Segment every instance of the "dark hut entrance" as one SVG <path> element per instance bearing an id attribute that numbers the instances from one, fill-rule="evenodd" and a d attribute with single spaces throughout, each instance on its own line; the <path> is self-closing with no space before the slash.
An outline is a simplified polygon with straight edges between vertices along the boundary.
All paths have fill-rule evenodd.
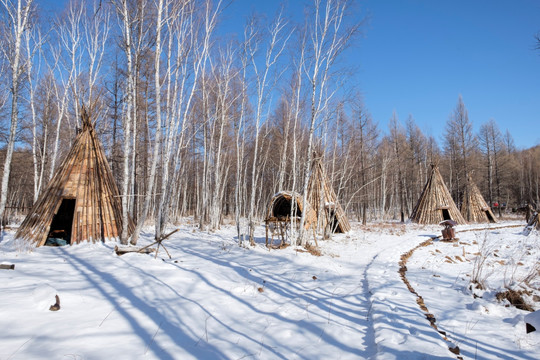
<path id="1" fill-rule="evenodd" d="M 288 198 L 285 196 L 281 196 L 275 200 L 273 206 L 272 211 L 273 217 L 282 220 L 291 216 L 291 207 L 292 197 Z M 292 212 L 293 217 L 298 216 L 296 217 L 301 217 L 302 213 L 299 206 L 298 201 L 295 204 L 296 209 L 293 208 L 293 214 Z"/>
<path id="2" fill-rule="evenodd" d="M 452 220 L 450 216 L 449 209 L 447 208 L 443 208 L 441 209 L 442 211 L 443 219 L 446 220 Z"/>
<path id="3" fill-rule="evenodd" d="M 484 210 L 485 213 L 487 218 L 490 223 L 496 223 L 496 222 L 493 216 L 492 217 L 492 212 L 487 210 Z"/>
<path id="4" fill-rule="evenodd" d="M 65 244 L 59 240 L 64 240 L 66 245 L 71 243 L 71 238 L 72 226 L 74 215 L 76 199 L 71 199 L 63 198 L 60 206 L 53 218 L 47 239 L 46 245 L 56 246 Z"/>
<path id="5" fill-rule="evenodd" d="M 331 233 L 344 233 L 336 213 L 335 207 L 332 203 L 332 205 L 327 205 L 325 206 L 327 215 L 328 217 L 327 226 L 328 226 L 327 230 L 329 229 Z M 329 234 L 325 234 L 325 238 L 329 238 Z"/>
<path id="6" fill-rule="evenodd" d="M 302 199 L 299 194 L 286 191 L 282 191 L 274 195 L 268 210 L 268 214 L 265 220 L 266 228 L 266 245 L 272 247 L 273 247 L 274 234 L 281 240 L 279 247 L 284 246 L 288 236 L 288 231 L 293 223 L 295 226 L 300 223 L 302 214 L 305 211 L 305 221 L 304 225 L 305 229 L 309 229 L 317 220 L 316 215 L 311 207 L 309 203 L 303 204 Z M 291 205 L 293 201 L 295 202 L 291 218 Z M 268 240 L 271 232 L 271 242 L 269 245 Z"/>

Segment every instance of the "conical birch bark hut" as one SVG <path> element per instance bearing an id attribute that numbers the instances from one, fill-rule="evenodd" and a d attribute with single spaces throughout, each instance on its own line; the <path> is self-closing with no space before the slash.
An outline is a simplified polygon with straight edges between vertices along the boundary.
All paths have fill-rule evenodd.
<path id="1" fill-rule="evenodd" d="M 461 213 L 467 222 L 483 223 L 488 222 L 493 223 L 497 222 L 493 213 L 483 197 L 476 185 L 469 175 L 464 193 L 461 208 Z"/>
<path id="2" fill-rule="evenodd" d="M 418 201 L 410 217 L 411 221 L 421 224 L 437 224 L 445 220 L 453 220 L 460 224 L 465 224 L 467 223 L 458 209 L 449 192 L 436 165 L 432 165 L 432 170 Z"/>
<path id="3" fill-rule="evenodd" d="M 84 241 L 97 242 L 117 239 L 120 235 L 122 230 L 122 207 L 118 189 L 113 177 L 102 147 L 87 113 L 83 107 L 82 114 L 82 130 L 77 136 L 68 154 L 56 171 L 46 189 L 38 199 L 16 233 L 16 238 L 24 239 L 36 246 L 41 246 L 46 244 L 47 239 L 61 238 L 70 244 L 80 243 Z M 133 224 L 130 219 L 129 232 L 133 231 Z"/>
<path id="4" fill-rule="evenodd" d="M 332 232 L 344 233 L 351 230 L 349 222 L 325 173 L 321 158 L 315 157 L 312 169 L 312 173 L 308 187 L 308 201 L 313 208 L 317 217 L 317 228 L 324 229 L 329 225 Z"/>

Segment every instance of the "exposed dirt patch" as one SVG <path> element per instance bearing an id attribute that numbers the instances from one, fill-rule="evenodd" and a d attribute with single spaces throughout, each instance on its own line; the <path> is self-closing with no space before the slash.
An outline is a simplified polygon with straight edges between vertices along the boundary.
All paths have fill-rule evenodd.
<path id="1" fill-rule="evenodd" d="M 510 289 L 509 290 L 502 292 L 496 294 L 497 301 L 501 301 L 505 299 L 509 301 L 511 305 L 519 309 L 528 311 L 533 312 L 534 310 L 530 305 L 526 303 L 522 296 L 523 294 L 530 295 L 530 292 L 524 291 L 517 291 Z"/>
<path id="2" fill-rule="evenodd" d="M 318 247 L 308 244 L 307 243 L 304 249 L 298 249 L 295 251 L 300 252 L 306 252 L 311 254 L 312 255 L 317 256 L 321 256 L 321 251 Z"/>

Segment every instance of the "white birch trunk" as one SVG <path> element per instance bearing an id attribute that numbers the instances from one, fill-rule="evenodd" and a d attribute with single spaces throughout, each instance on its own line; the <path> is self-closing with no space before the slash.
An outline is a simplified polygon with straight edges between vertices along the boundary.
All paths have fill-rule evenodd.
<path id="1" fill-rule="evenodd" d="M 255 58 L 258 44 L 249 43 L 250 56 L 256 79 L 256 89 L 257 93 L 256 98 L 255 133 L 255 142 L 253 152 L 253 160 L 251 172 L 251 191 L 248 212 L 248 221 L 250 244 L 254 244 L 256 189 L 259 178 L 258 168 L 258 157 L 260 129 L 262 125 L 262 120 L 264 109 L 266 103 L 267 83 L 271 68 L 277 61 L 283 51 L 288 39 L 290 35 L 282 39 L 281 34 L 285 25 L 280 13 L 270 31 L 270 41 L 265 56 L 264 70 L 260 73 L 257 66 Z M 255 28 L 249 32 L 255 34 Z M 249 26 L 254 26 L 253 21 Z"/>
<path id="2" fill-rule="evenodd" d="M 124 50 L 126 54 L 127 70 L 127 83 L 125 108 L 123 120 L 124 141 L 123 152 L 124 150 L 122 193 L 122 224 L 121 243 L 125 245 L 128 243 L 129 231 L 129 221 L 128 204 L 129 200 L 130 170 L 131 138 L 132 110 L 133 102 L 132 104 L 133 88 L 133 63 L 132 54 L 131 31 L 131 20 L 127 5 L 127 0 L 121 0 L 117 6 L 117 10 L 121 18 L 124 44 Z"/>
<path id="3" fill-rule="evenodd" d="M 17 0 L 17 7 L 15 8 L 13 2 L 6 0 L 2 0 L 2 4 L 8 13 L 13 25 L 12 32 L 13 40 L 13 54 L 8 54 L 11 70 L 11 93 L 12 97 L 11 106 L 11 118 L 10 131 L 7 146 L 6 157 L 4 163 L 2 180 L 0 194 L 0 224 L 5 226 L 6 218 L 5 207 L 6 209 L 8 186 L 10 177 L 11 165 L 13 155 L 16 133 L 18 125 L 18 107 L 20 78 L 24 71 L 24 66 L 21 65 L 21 46 L 23 34 L 27 29 L 30 11 L 33 0 Z"/>
<path id="4" fill-rule="evenodd" d="M 154 63 L 154 83 L 156 100 L 156 124 L 154 144 L 153 154 L 149 178 L 148 179 L 142 212 L 139 218 L 134 232 L 131 238 L 131 244 L 136 246 L 140 232 L 145 221 L 149 210 L 151 200 L 153 196 L 153 191 L 157 165 L 159 154 L 161 147 L 162 126 L 161 123 L 161 88 L 160 69 L 161 47 L 161 34 L 163 26 L 163 0 L 157 0 L 156 40 Z"/>

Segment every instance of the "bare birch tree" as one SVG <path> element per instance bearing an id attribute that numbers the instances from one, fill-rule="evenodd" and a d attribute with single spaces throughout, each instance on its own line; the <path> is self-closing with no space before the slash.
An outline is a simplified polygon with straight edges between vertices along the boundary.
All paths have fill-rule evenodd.
<path id="1" fill-rule="evenodd" d="M 9 135 L 0 191 L 0 225 L 4 226 L 7 221 L 5 211 L 8 194 L 8 185 L 10 178 L 11 165 L 16 138 L 16 134 L 18 125 L 19 101 L 20 90 L 22 78 L 26 70 L 27 62 L 31 60 L 23 58 L 23 37 L 25 32 L 29 30 L 29 23 L 32 11 L 33 0 L 0 0 L 7 13 L 4 25 L 4 35 L 6 38 L 2 51 L 4 56 L 9 62 L 11 74 L 11 119 Z"/>
<path id="2" fill-rule="evenodd" d="M 154 71 L 155 109 L 155 115 L 156 121 L 153 153 L 150 171 L 146 188 L 146 193 L 144 196 L 144 202 L 141 215 L 138 218 L 137 224 L 131 238 L 131 244 L 136 246 L 140 232 L 148 214 L 151 199 L 154 196 L 153 191 L 155 181 L 157 164 L 161 146 L 162 129 L 161 106 L 161 79 L 160 75 L 161 59 L 161 54 L 162 50 L 161 46 L 163 25 L 167 22 L 163 19 L 164 7 L 164 0 L 157 0 L 156 6 L 157 10 L 155 43 L 154 56 Z"/>
<path id="3" fill-rule="evenodd" d="M 52 67 L 57 70 L 57 73 L 61 80 L 63 88 L 62 91 L 56 87 L 57 99 L 59 109 L 56 127 L 55 139 L 53 151 L 51 157 L 51 170 L 49 174 L 49 180 L 52 178 L 59 156 L 60 139 L 62 134 L 61 130 L 67 128 L 63 125 L 64 117 L 68 118 L 69 96 L 70 92 L 72 95 L 73 103 L 78 103 L 77 80 L 81 71 L 82 43 L 82 19 L 84 12 L 83 4 L 73 1 L 68 3 L 68 7 L 64 17 L 58 21 L 56 29 L 58 45 L 52 49 L 54 58 Z M 78 123 L 78 108 L 75 104 L 75 123 Z M 66 77 L 64 73 L 68 74 Z"/>
<path id="4" fill-rule="evenodd" d="M 302 189 L 303 193 L 303 204 L 307 201 L 307 193 L 311 170 L 314 145 L 314 134 L 319 123 L 321 114 L 325 111 L 329 101 L 335 92 L 336 88 L 330 88 L 329 83 L 333 74 L 332 70 L 338 57 L 346 48 L 352 36 L 357 33 L 360 23 L 354 23 L 348 27 L 344 22 L 347 8 L 350 3 L 346 0 L 313 0 L 312 19 L 306 19 L 309 23 L 306 27 L 306 33 L 303 45 L 309 53 L 304 64 L 304 70 L 309 86 L 310 109 L 309 114 L 309 127 L 306 162 L 302 165 L 304 169 Z M 307 238 L 304 227 L 305 221 L 305 211 L 301 217 L 299 235 L 302 247 L 306 245 Z"/>
<path id="5" fill-rule="evenodd" d="M 257 58 L 260 43 L 256 41 L 248 43 L 249 58 L 250 58 L 253 71 L 256 90 L 255 119 L 255 140 L 253 150 L 253 155 L 251 173 L 251 192 L 249 197 L 248 218 L 249 237 L 251 245 L 254 245 L 255 216 L 256 200 L 256 191 L 258 182 L 260 175 L 258 171 L 260 133 L 262 124 L 266 111 L 268 96 L 271 72 L 284 50 L 288 40 L 291 34 L 285 32 L 286 23 L 280 12 L 275 20 L 270 30 L 269 36 L 270 38 L 264 56 L 264 63 L 260 70 Z M 250 29 L 247 31 L 250 40 L 257 37 L 251 34 L 257 33 L 256 27 L 257 25 L 252 18 L 248 25 Z"/>
<path id="6" fill-rule="evenodd" d="M 34 191 L 33 198 L 33 202 L 37 201 L 37 199 L 41 190 L 42 178 L 44 164 L 39 162 L 38 145 L 38 136 L 37 132 L 38 126 L 38 121 L 36 111 L 35 95 L 37 83 L 36 78 L 40 70 L 41 61 L 39 61 L 40 57 L 40 49 L 44 41 L 38 28 L 34 31 L 28 31 L 24 33 L 26 56 L 29 59 L 27 68 L 28 90 L 28 100 L 30 108 L 30 113 L 32 121 L 32 154 L 34 174 L 33 179 Z M 34 70 L 33 63 L 33 59 L 36 54 L 38 55 L 37 70 Z"/>
<path id="7" fill-rule="evenodd" d="M 169 216 L 169 203 L 178 206 L 178 202 L 181 197 L 180 190 L 186 194 L 187 187 L 178 187 L 173 185 L 179 183 L 186 172 L 186 164 L 183 164 L 182 153 L 190 139 L 186 139 L 189 118 L 193 108 L 194 99 L 199 88 L 202 76 L 206 71 L 207 64 L 209 60 L 213 35 L 221 9 L 221 1 L 214 5 L 210 0 L 206 0 L 203 7 L 198 7 L 196 2 L 192 1 L 185 2 L 182 7 L 177 13 L 179 17 L 174 23 L 174 31 L 176 38 L 177 56 L 176 63 L 175 82 L 171 96 L 175 116 L 167 134 L 166 146 L 164 160 L 162 167 L 164 172 L 162 178 L 161 195 L 157 213 L 158 234 L 161 232 Z M 169 173 L 169 167 L 175 171 L 170 177 Z M 186 206 L 185 196 L 183 202 L 182 206 Z"/>
<path id="8" fill-rule="evenodd" d="M 127 0 L 118 0 L 115 4 L 118 15 L 121 21 L 121 26 L 123 38 L 123 48 L 126 57 L 127 71 L 127 82 L 125 106 L 122 122 L 124 135 L 124 144 L 123 148 L 124 156 L 123 166 L 122 197 L 122 222 L 123 226 L 121 236 L 121 244 L 128 244 L 129 229 L 128 231 L 129 216 L 128 209 L 130 177 L 130 156 L 132 152 L 131 134 L 132 130 L 132 113 L 133 103 L 134 81 L 133 56 L 132 51 L 131 32 L 132 20 L 130 12 L 128 8 Z"/>

